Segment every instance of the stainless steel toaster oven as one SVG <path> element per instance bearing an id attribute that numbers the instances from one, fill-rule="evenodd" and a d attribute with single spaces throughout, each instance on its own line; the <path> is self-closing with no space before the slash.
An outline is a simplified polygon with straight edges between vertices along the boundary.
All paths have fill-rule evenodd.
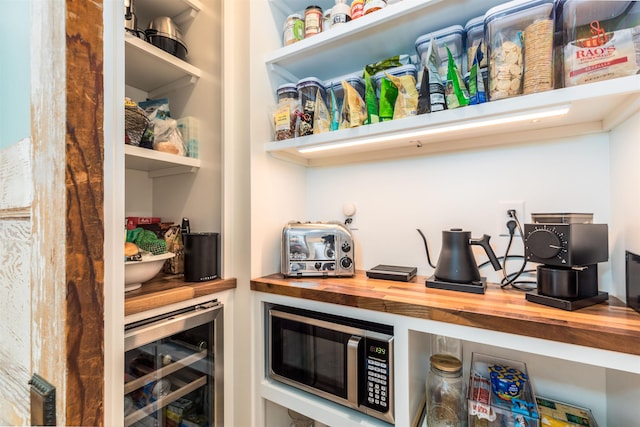
<path id="1" fill-rule="evenodd" d="M 317 277 L 330 276 L 352 276 L 355 271 L 353 238 L 349 229 L 344 225 L 338 222 L 290 222 L 285 225 L 282 235 L 282 246 L 281 271 L 283 275 L 290 277 L 313 276 Z"/>

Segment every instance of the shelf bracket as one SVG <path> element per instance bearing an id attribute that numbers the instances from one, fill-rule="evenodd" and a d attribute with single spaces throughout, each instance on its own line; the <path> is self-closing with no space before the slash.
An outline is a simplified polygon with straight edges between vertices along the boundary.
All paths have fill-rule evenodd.
<path id="1" fill-rule="evenodd" d="M 181 78 L 168 84 L 155 89 L 149 92 L 149 97 L 153 99 L 154 98 L 158 98 L 166 94 L 175 90 L 179 89 L 195 84 L 198 80 L 198 76 L 185 76 Z"/>
<path id="2" fill-rule="evenodd" d="M 300 78 L 287 70 L 283 67 L 272 63 L 268 65 L 270 71 L 280 76 L 285 80 L 289 82 L 297 82 Z"/>

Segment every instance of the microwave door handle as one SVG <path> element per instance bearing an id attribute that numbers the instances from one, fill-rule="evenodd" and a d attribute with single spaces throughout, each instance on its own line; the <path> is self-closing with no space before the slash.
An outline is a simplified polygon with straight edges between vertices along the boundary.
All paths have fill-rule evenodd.
<path id="1" fill-rule="evenodd" d="M 352 336 L 349 340 L 347 346 L 347 400 L 355 406 L 356 408 L 358 404 L 358 379 L 359 375 L 358 368 L 358 349 L 360 344 L 361 338 L 360 336 Z"/>

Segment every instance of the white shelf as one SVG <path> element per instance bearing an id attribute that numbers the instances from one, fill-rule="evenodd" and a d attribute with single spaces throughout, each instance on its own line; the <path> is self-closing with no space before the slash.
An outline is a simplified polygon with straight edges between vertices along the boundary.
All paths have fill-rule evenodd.
<path id="1" fill-rule="evenodd" d="M 174 56 L 139 38 L 127 33 L 125 37 L 125 75 L 126 84 L 149 93 L 149 98 L 154 98 L 169 91 L 181 88 L 196 83 L 202 73 L 200 69 Z"/>
<path id="2" fill-rule="evenodd" d="M 399 54 L 417 55 L 415 48 L 415 40 L 422 35 L 456 24 L 464 25 L 468 19 L 482 15 L 491 7 L 504 2 L 500 0 L 464 0 L 455 2 L 460 5 L 453 12 L 444 0 L 403 0 L 360 18 L 272 52 L 265 56 L 265 62 L 272 76 L 272 84 L 274 88 L 285 82 L 294 82 L 301 78 L 312 76 L 325 80 L 350 73 L 362 71 L 365 65 Z M 289 6 L 294 12 L 298 6 L 303 10 L 304 6 L 299 2 L 289 1 Z M 282 28 L 282 23 L 278 22 L 278 28 Z"/>
<path id="3" fill-rule="evenodd" d="M 636 75 L 596 83 L 507 99 L 370 125 L 264 144 L 264 149 L 276 157 L 307 166 L 320 166 L 426 155 L 435 153 L 459 151 L 486 147 L 542 141 L 547 139 L 609 131 L 640 109 L 640 76 Z M 472 125 L 477 122 L 520 114 L 547 110 L 559 106 L 570 106 L 569 113 L 564 116 L 500 125 L 448 131 L 427 136 L 414 135 L 424 131 L 433 131 L 445 126 Z M 365 144 L 306 153 L 297 151 L 306 147 L 329 146 L 346 142 L 363 142 L 376 138 L 385 140 Z"/>
<path id="4" fill-rule="evenodd" d="M 192 11 L 199 12 L 202 8 L 202 2 L 199 0 L 136 0 L 135 7 L 136 5 L 136 12 L 153 10 L 154 16 L 167 16 L 174 18 L 186 12 Z"/>
<path id="5" fill-rule="evenodd" d="M 187 173 L 192 173 L 198 170 L 201 164 L 200 159 L 185 157 L 130 145 L 125 145 L 125 167 L 128 169 L 147 171 L 150 178 Z"/>

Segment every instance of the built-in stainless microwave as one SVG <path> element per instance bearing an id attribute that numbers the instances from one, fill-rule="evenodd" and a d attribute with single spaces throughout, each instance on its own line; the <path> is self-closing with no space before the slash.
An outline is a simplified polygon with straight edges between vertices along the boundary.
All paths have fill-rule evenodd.
<path id="1" fill-rule="evenodd" d="M 338 403 L 385 421 L 394 423 L 393 362 L 393 326 L 386 325 L 285 306 L 266 304 L 267 328 L 266 353 L 268 376 L 275 380 Z"/>

